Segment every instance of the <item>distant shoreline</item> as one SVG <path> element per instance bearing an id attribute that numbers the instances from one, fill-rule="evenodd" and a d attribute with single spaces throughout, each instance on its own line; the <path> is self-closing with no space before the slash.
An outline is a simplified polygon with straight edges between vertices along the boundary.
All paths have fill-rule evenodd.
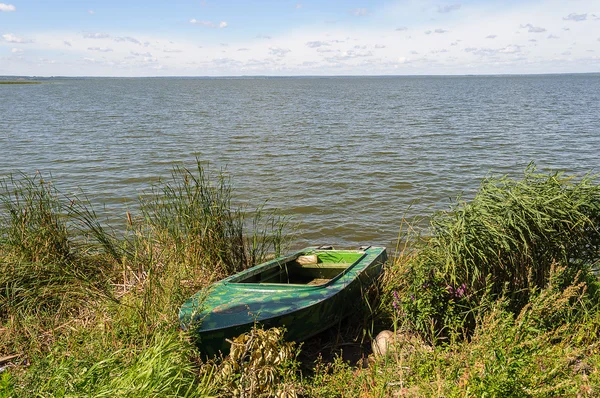
<path id="1" fill-rule="evenodd" d="M 0 81 L 0 85 L 2 84 L 6 85 L 25 84 L 41 84 L 41 82 L 37 81 Z"/>

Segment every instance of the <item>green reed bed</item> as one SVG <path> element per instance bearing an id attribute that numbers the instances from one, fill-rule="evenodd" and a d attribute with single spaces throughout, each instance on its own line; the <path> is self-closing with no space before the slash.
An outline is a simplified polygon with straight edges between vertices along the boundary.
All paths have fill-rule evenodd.
<path id="1" fill-rule="evenodd" d="M 356 394 L 367 391 L 385 396 L 473 396 L 508 397 L 597 396 L 600 392 L 600 305 L 596 270 L 600 260 L 600 187 L 592 175 L 577 178 L 559 173 L 540 173 L 530 164 L 522 178 L 486 177 L 472 201 L 458 201 L 449 210 L 435 213 L 426 233 L 408 235 L 408 248 L 397 257 L 385 276 L 386 299 L 381 304 L 388 312 L 392 328 L 397 332 L 389 355 L 376 361 L 375 366 L 360 372 L 360 377 L 349 377 L 349 368 L 335 375 L 353 388 Z"/>
<path id="2" fill-rule="evenodd" d="M 599 262 L 600 187 L 592 175 L 575 178 L 528 168 L 522 178 L 491 177 L 484 180 L 473 201 L 458 201 L 450 210 L 435 214 L 426 233 L 409 227 L 403 250 L 395 255 L 382 277 L 382 296 L 374 295 L 360 331 L 348 326 L 357 342 L 384 329 L 394 330 L 386 355 L 373 355 L 357 364 L 338 359 L 299 364 L 301 345 L 284 342 L 281 329 L 256 330 L 235 339 L 234 355 L 207 361 L 194 349 L 189 336 L 178 328 L 177 310 L 184 300 L 213 281 L 262 261 L 286 248 L 286 220 L 261 207 L 251 212 L 233 207 L 231 182 L 222 174 L 211 174 L 199 163 L 193 168 L 175 168 L 170 179 L 159 183 L 140 200 L 140 210 L 126 217 L 127 231 L 118 236 L 107 231 L 86 200 L 64 197 L 39 175 L 8 178 L 0 188 L 0 369 L 0 396 L 52 396 L 203 397 L 207 396 L 356 397 L 509 397 L 596 396 L 600 393 L 600 309 L 597 278 L 593 271 Z"/>
<path id="3" fill-rule="evenodd" d="M 414 328 L 421 333 L 429 333 L 432 340 L 438 335 L 447 335 L 451 331 L 468 334 L 472 328 L 475 314 L 485 302 L 484 297 L 495 299 L 502 296 L 508 300 L 508 308 L 516 314 L 527 304 L 532 291 L 546 287 L 552 266 L 565 266 L 564 285 L 569 285 L 577 274 L 591 282 L 596 280 L 592 271 L 600 262 L 600 187 L 591 175 L 576 179 L 560 173 L 541 174 L 531 165 L 521 179 L 502 177 L 491 177 L 484 180 L 474 198 L 469 202 L 459 201 L 449 210 L 435 214 L 426 235 L 412 245 L 419 251 L 417 255 L 403 257 L 404 265 L 397 268 L 396 290 L 404 292 L 401 300 L 397 300 Z M 595 295 L 595 283 L 589 287 Z"/>
<path id="4" fill-rule="evenodd" d="M 0 188 L 0 358 L 18 356 L 5 364 L 1 362 L 0 395 L 23 396 L 207 396 L 211 378 L 210 372 L 199 373 L 199 355 L 178 328 L 177 310 L 184 300 L 213 281 L 262 260 L 266 254 L 279 252 L 284 242 L 285 219 L 262 208 L 252 212 L 232 208 L 230 181 L 221 174 L 211 179 L 199 162 L 194 169 L 175 168 L 169 180 L 160 182 L 141 201 L 139 214 L 127 214 L 127 232 L 119 236 L 107 232 L 86 200 L 64 197 L 39 174 L 32 177 L 21 175 L 5 180 Z"/>

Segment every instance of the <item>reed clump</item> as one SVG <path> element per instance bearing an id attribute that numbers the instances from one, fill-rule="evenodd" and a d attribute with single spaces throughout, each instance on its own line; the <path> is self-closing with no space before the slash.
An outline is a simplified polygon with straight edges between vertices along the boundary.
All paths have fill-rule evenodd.
<path id="1" fill-rule="evenodd" d="M 218 388 L 210 386 L 212 378 L 211 372 L 200 372 L 201 360 L 187 337 L 178 328 L 178 307 L 190 296 L 213 281 L 262 261 L 267 254 L 280 252 L 286 243 L 286 220 L 261 206 L 254 211 L 234 208 L 229 180 L 221 173 L 213 178 L 198 161 L 195 168 L 175 167 L 170 180 L 158 182 L 152 191 L 141 199 L 138 214 L 127 213 L 125 233 L 117 234 L 103 226 L 87 200 L 64 196 L 39 174 L 32 176 L 21 175 L 5 180 L 0 187 L 0 359 L 12 358 L 0 364 L 0 396 L 191 396 L 208 396 Z"/>
<path id="2" fill-rule="evenodd" d="M 600 187 L 590 174 L 579 179 L 559 173 L 540 173 L 530 164 L 521 180 L 504 176 L 485 178 L 473 200 L 467 202 L 457 201 L 450 210 L 439 212 L 433 216 L 428 233 L 413 244 L 417 255 L 404 256 L 395 269 L 396 276 L 389 286 L 390 291 L 401 292 L 401 306 L 415 329 L 429 336 L 430 340 L 455 332 L 460 335 L 469 334 L 474 326 L 474 314 L 491 298 L 506 297 L 509 309 L 517 314 L 529 301 L 531 292 L 546 287 L 552 267 L 557 264 L 565 268 L 563 286 L 568 286 L 576 276 L 584 278 L 589 284 L 590 294 L 596 295 L 596 278 L 592 271 L 600 262 Z"/>
<path id="3" fill-rule="evenodd" d="M 104 259 L 88 251 L 86 245 L 73 239 L 75 227 L 68 220 L 76 205 L 72 202 L 63 200 L 51 182 L 44 180 L 40 173 L 32 177 L 22 175 L 5 180 L 0 186 L 0 204 L 2 211 L 0 218 L 0 319 L 9 321 L 1 323 L 11 331 L 19 330 L 9 340 L 0 337 L 0 347 L 11 352 L 16 350 L 21 343 L 29 341 L 33 347 L 46 339 L 36 339 L 35 332 L 40 328 L 50 331 L 61 321 L 80 310 L 90 302 L 100 298 L 108 298 L 112 295 L 109 283 L 112 265 Z"/>

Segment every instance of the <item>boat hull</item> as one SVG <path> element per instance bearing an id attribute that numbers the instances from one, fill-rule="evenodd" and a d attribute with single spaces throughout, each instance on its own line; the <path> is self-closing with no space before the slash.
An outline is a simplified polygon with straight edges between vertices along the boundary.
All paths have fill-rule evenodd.
<path id="1" fill-rule="evenodd" d="M 273 267 L 271 263 L 258 266 L 213 285 L 206 298 L 202 300 L 199 293 L 186 302 L 180 312 L 180 318 L 183 328 L 191 330 L 200 351 L 208 355 L 228 352 L 230 343 L 226 341 L 248 331 L 256 324 L 266 327 L 285 327 L 287 340 L 300 341 L 310 337 L 334 325 L 360 307 L 363 293 L 378 277 L 387 258 L 386 249 L 378 247 L 355 252 L 359 259 L 342 271 L 339 275 L 325 283 L 315 286 L 275 283 L 235 283 L 248 275 Z M 292 258 L 315 250 L 308 248 L 294 254 Z M 281 259 L 289 260 L 290 256 Z M 345 255 L 351 251 L 344 251 Z"/>

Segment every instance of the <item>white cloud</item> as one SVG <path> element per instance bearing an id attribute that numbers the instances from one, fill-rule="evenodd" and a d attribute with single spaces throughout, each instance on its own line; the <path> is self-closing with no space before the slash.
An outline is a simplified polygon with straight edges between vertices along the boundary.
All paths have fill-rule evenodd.
<path id="1" fill-rule="evenodd" d="M 6 42 L 24 44 L 31 43 L 34 41 L 27 39 L 23 38 L 15 35 L 11 33 L 6 33 L 8 34 L 3 34 L 2 37 Z"/>
<path id="2" fill-rule="evenodd" d="M 0 68 L 5 73 L 112 75 L 159 75 L 159 69 L 171 75 L 222 75 L 383 74 L 546 73 L 565 71 L 581 72 L 597 70 L 598 61 L 592 61 L 586 52 L 599 47 L 600 25 L 588 11 L 585 24 L 562 20 L 573 11 L 573 3 L 560 0 L 540 0 L 536 2 L 513 2 L 506 8 L 493 7 L 487 2 L 463 4 L 459 11 L 450 14 L 438 13 L 438 5 L 458 3 L 463 0 L 438 0 L 424 5 L 420 1 L 403 2 L 408 7 L 401 7 L 392 2 L 368 8 L 368 15 L 357 24 L 356 18 L 341 18 L 335 26 L 318 23 L 301 26 L 291 24 L 268 40 L 258 40 L 256 34 L 267 25 L 259 26 L 259 30 L 240 38 L 205 35 L 201 38 L 203 49 L 199 50 L 199 38 L 182 32 L 152 33 L 139 30 L 119 30 L 115 27 L 105 28 L 106 34 L 72 30 L 40 31 L 22 31 L 16 32 L 33 41 L 32 45 L 8 44 L 0 31 L 0 47 L 3 43 L 9 53 L 12 47 L 26 48 L 27 58 L 12 53 L 11 65 L 0 62 Z M 53 69 L 35 69 L 32 62 L 43 54 L 58 61 Z M 577 0 L 581 10 L 592 10 L 597 0 Z M 73 54 L 97 60 L 95 64 L 85 65 L 81 57 L 73 62 Z M 213 16 L 213 22 L 205 21 L 208 28 L 217 30 L 219 23 Z M 558 35 L 562 31 L 561 39 L 548 41 L 549 34 Z M 566 64 L 565 52 L 571 52 L 571 63 Z M 414 31 L 411 41 L 403 31 Z M 222 47 L 219 43 L 226 39 L 230 47 Z M 288 4 L 291 12 L 295 3 L 304 0 L 296 0 Z M 563 27 L 571 27 L 570 32 L 563 32 Z M 374 24 L 366 27 L 372 16 Z M 201 20 L 195 22 L 202 31 Z M 417 47 L 419 54 L 410 54 Z"/>
<path id="3" fill-rule="evenodd" d="M 496 49 L 492 48 L 481 48 L 469 47 L 463 50 L 468 53 L 469 53 L 483 57 L 495 56 L 499 54 L 513 54 L 520 53 L 522 46 L 520 45 L 510 45 L 505 47 Z"/>
<path id="4" fill-rule="evenodd" d="M 91 47 L 86 48 L 90 51 L 105 52 L 112 52 L 113 50 L 109 48 Z"/>
<path id="5" fill-rule="evenodd" d="M 114 41 L 119 42 L 130 42 L 138 45 L 142 45 L 142 43 L 138 40 L 132 37 L 126 36 L 124 37 L 116 37 L 115 36 Z"/>
<path id="6" fill-rule="evenodd" d="M 428 30 L 424 32 L 426 35 L 429 35 L 433 32 L 430 30 Z"/>
<path id="7" fill-rule="evenodd" d="M 193 18 L 189 21 L 191 24 L 212 28 L 226 28 L 228 25 L 228 23 L 224 21 L 220 22 L 219 23 L 218 25 L 210 21 L 202 20 L 197 20 Z"/>
<path id="8" fill-rule="evenodd" d="M 457 10 L 461 8 L 461 4 L 451 4 L 453 5 L 439 6 L 438 7 L 438 12 L 441 13 L 448 13 Z"/>
<path id="9" fill-rule="evenodd" d="M 542 27 L 537 27 L 532 25 L 532 24 L 529 23 L 525 25 L 520 25 L 520 28 L 528 28 L 528 32 L 533 33 L 541 33 L 546 31 L 546 29 Z"/>
<path id="10" fill-rule="evenodd" d="M 95 39 L 104 39 L 112 37 L 108 34 L 104 33 L 87 33 L 83 35 L 84 38 Z"/>
<path id="11" fill-rule="evenodd" d="M 214 23 L 213 23 L 209 21 L 205 21 L 201 20 L 191 19 L 189 22 L 192 24 L 197 25 L 209 27 L 215 27 Z"/>
<path id="12" fill-rule="evenodd" d="M 558 39 L 559 37 L 552 34 L 551 34 L 546 38 L 551 39 Z"/>
<path id="13" fill-rule="evenodd" d="M 288 53 L 292 51 L 286 48 L 269 48 L 269 54 L 279 57 L 283 57 Z"/>
<path id="14" fill-rule="evenodd" d="M 372 51 L 363 51 L 347 50 L 335 55 L 331 57 L 325 58 L 326 61 L 332 63 L 336 63 L 351 60 L 357 58 L 361 58 L 372 57 L 373 55 Z"/>
<path id="15" fill-rule="evenodd" d="M 396 28 L 395 31 L 406 31 L 408 28 L 404 26 L 403 26 Z"/>
<path id="16" fill-rule="evenodd" d="M 16 7 L 15 6 L 10 4 L 0 3 L 0 12 L 11 12 L 16 11 Z"/>
<path id="17" fill-rule="evenodd" d="M 366 16 L 368 13 L 368 9 L 364 8 L 357 8 L 350 10 L 350 13 L 356 16 Z"/>
<path id="18" fill-rule="evenodd" d="M 511 54 L 521 52 L 521 47 L 523 46 L 517 45 L 509 45 L 499 50 L 500 53 Z"/>
<path id="19" fill-rule="evenodd" d="M 298 9 L 302 8 L 302 4 L 301 3 L 297 3 L 295 6 L 296 9 Z"/>
<path id="20" fill-rule="evenodd" d="M 12 48 L 11 51 L 13 53 L 20 53 L 24 52 L 24 50 L 17 48 Z"/>
<path id="21" fill-rule="evenodd" d="M 95 14 L 95 11 L 93 10 L 88 10 L 88 14 L 93 15 Z"/>
<path id="22" fill-rule="evenodd" d="M 435 29 L 435 33 L 441 34 L 449 32 L 448 30 L 442 29 Z"/>
<path id="23" fill-rule="evenodd" d="M 567 17 L 563 17 L 563 20 L 572 21 L 576 22 L 585 21 L 587 18 L 587 13 L 581 14 L 570 13 Z"/>
<path id="24" fill-rule="evenodd" d="M 318 48 L 323 46 L 327 46 L 331 45 L 327 42 L 321 41 L 311 41 L 306 43 L 306 46 L 310 48 Z"/>

